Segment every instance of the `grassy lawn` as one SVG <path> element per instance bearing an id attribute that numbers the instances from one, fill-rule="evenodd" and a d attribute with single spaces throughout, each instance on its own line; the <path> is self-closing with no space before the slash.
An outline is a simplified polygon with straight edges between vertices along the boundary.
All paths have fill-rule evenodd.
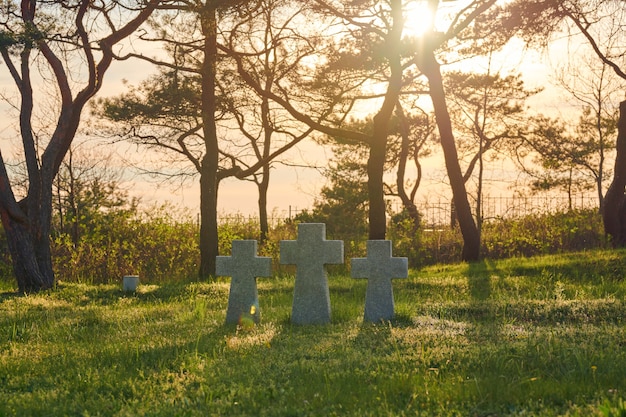
<path id="1" fill-rule="evenodd" d="M 394 281 L 397 318 L 393 322 L 376 325 L 362 323 L 366 281 L 333 274 L 329 280 L 334 322 L 326 326 L 292 326 L 289 321 L 293 287 L 293 276 L 258 279 L 262 324 L 249 329 L 224 325 L 229 282 L 142 285 L 137 294 L 124 294 L 119 286 L 60 283 L 56 290 L 39 295 L 17 296 L 5 283 L 0 298 L 0 415 L 111 415 L 356 416 L 543 416 L 564 415 L 626 416 L 626 251 L 598 251 L 546 257 L 434 267 L 411 271 L 409 279 Z"/>

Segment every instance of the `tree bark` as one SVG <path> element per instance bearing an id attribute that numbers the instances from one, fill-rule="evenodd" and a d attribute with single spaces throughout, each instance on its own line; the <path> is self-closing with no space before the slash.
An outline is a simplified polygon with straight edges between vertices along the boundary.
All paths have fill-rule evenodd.
<path id="1" fill-rule="evenodd" d="M 375 118 L 375 133 L 372 139 L 369 156 L 367 163 L 367 173 L 368 175 L 367 184 L 369 204 L 369 240 L 384 240 L 386 236 L 386 207 L 384 197 L 384 191 L 383 178 L 387 139 L 386 129 L 382 120 L 378 122 L 381 126 L 376 127 L 377 122 Z"/>
<path id="2" fill-rule="evenodd" d="M 390 77 L 383 103 L 377 114 L 373 117 L 373 132 L 370 142 L 370 151 L 367 163 L 367 170 L 368 178 L 367 182 L 369 205 L 369 240 L 384 240 L 386 236 L 386 206 L 384 196 L 384 183 L 383 179 L 389 129 L 389 122 L 397 102 L 402 86 L 402 67 L 400 53 L 401 36 L 403 28 L 402 5 L 400 0 L 392 0 L 390 4 L 393 18 L 393 25 L 386 40 L 386 46 L 388 50 L 387 58 L 389 62 Z"/>
<path id="3" fill-rule="evenodd" d="M 268 204 L 267 200 L 270 178 L 270 167 L 267 165 L 262 168 L 261 180 L 258 184 L 258 192 L 259 196 L 258 201 L 260 228 L 260 238 L 259 238 L 261 245 L 267 241 L 269 232 L 269 225 L 267 205 Z"/>
<path id="4" fill-rule="evenodd" d="M 215 118 L 216 108 L 216 75 L 217 53 L 217 20 L 216 7 L 209 1 L 202 12 L 201 24 L 204 37 L 204 61 L 202 65 L 202 90 L 201 94 L 203 129 L 204 139 L 206 149 L 202 162 L 200 182 L 201 192 L 201 200 L 200 253 L 201 257 L 199 272 L 199 279 L 205 279 L 216 276 L 216 258 L 219 254 L 218 239 L 217 208 L 218 188 L 219 150 Z"/>
<path id="5" fill-rule="evenodd" d="M 626 101 L 622 101 L 619 107 L 618 134 L 616 144 L 616 157 L 614 169 L 614 177 L 604 198 L 604 205 L 602 214 L 605 232 L 610 238 L 613 246 L 618 247 L 626 246 L 626 207 L 624 194 L 626 186 Z"/>
<path id="6" fill-rule="evenodd" d="M 459 162 L 450 116 L 448 111 L 439 63 L 437 62 L 433 52 L 425 50 L 418 64 L 419 68 L 428 79 L 430 92 L 442 145 L 446 167 L 452 190 L 454 206 L 456 210 L 457 217 L 463 238 L 464 244 L 461 258 L 465 261 L 475 261 L 479 259 L 480 253 L 480 236 L 471 212 L 464 181 Z"/>
<path id="7" fill-rule="evenodd" d="M 38 263 L 32 234 L 29 219 L 15 200 L 9 181 L 2 154 L 0 152 L 0 217 L 7 239 L 8 246 L 12 261 L 13 270 L 18 286 L 18 290 L 22 293 L 36 292 L 43 289 L 51 288 L 54 282 L 54 276 L 42 274 Z"/>
<path id="8" fill-rule="evenodd" d="M 410 132 L 409 123 L 400 104 L 396 103 L 396 113 L 400 121 L 401 141 L 401 146 L 398 158 L 398 168 L 396 178 L 396 185 L 398 190 L 398 194 L 405 209 L 410 218 L 413 223 L 413 231 L 416 233 L 420 225 L 420 215 L 417 207 L 413 200 L 414 192 L 412 192 L 410 197 L 407 193 L 405 186 L 406 165 L 409 157 L 410 139 Z M 418 164 L 418 172 L 417 181 L 413 189 L 415 191 L 419 185 L 421 177 Z"/>

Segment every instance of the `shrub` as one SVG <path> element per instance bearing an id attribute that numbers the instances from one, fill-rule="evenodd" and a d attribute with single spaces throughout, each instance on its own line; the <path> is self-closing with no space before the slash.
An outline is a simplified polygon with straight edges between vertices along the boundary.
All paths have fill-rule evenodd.
<path id="1" fill-rule="evenodd" d="M 147 282 L 187 280 L 196 276 L 199 263 L 198 226 L 189 214 L 166 205 L 139 212 L 135 205 L 95 213 L 88 219 L 82 219 L 80 239 L 76 243 L 67 232 L 54 232 L 51 243 L 55 272 L 59 280 L 95 283 L 117 282 L 123 275 L 138 274 Z M 606 246 L 601 217 L 596 210 L 579 210 L 543 215 L 531 215 L 516 219 L 495 219 L 483 223 L 481 253 L 485 258 L 494 259 L 595 249 Z M 388 239 L 393 240 L 394 256 L 407 256 L 411 267 L 421 267 L 427 265 L 460 262 L 463 242 L 460 230 L 448 227 L 433 229 L 415 228 L 410 219 L 397 215 L 388 227 Z M 235 216 L 222 221 L 219 227 L 219 250 L 222 255 L 230 255 L 232 239 L 258 239 L 260 229 L 256 220 L 242 216 Z M 279 265 L 279 241 L 297 239 L 297 221 L 286 220 L 274 224 L 269 232 L 268 240 L 259 244 L 259 256 L 272 256 L 275 274 L 292 272 L 293 268 Z M 332 267 L 335 273 L 345 272 L 351 258 L 365 256 L 367 236 L 363 233 L 346 236 L 328 233 L 328 238 L 344 240 L 345 260 L 344 266 Z M 9 281 L 13 279 L 6 238 L 3 232 L 0 236 L 0 277 Z"/>
<path id="2" fill-rule="evenodd" d="M 240 215 L 235 215 L 233 216 L 223 217 L 218 228 L 218 243 L 219 253 L 223 255 L 227 255 L 231 254 L 232 240 L 258 240 L 260 233 L 260 228 L 257 220 L 253 218 Z"/>
<path id="3" fill-rule="evenodd" d="M 60 233 L 52 239 L 52 251 L 57 279 L 82 282 L 106 283 L 120 280 L 123 275 L 140 275 L 143 281 L 173 281 L 190 278 L 196 272 L 199 261 L 197 237 L 197 226 L 190 220 L 179 215 L 168 204 L 142 213 L 131 210 L 118 210 L 110 211 L 99 219 L 91 219 L 90 227 L 84 228 L 80 239 L 76 245 L 67 233 Z"/>
<path id="4" fill-rule="evenodd" d="M 482 243 L 482 253 L 486 258 L 498 259 L 516 256 L 531 256 L 541 254 L 550 254 L 575 251 L 586 249 L 604 247 L 605 241 L 601 215 L 595 210 L 575 210 L 567 212 L 560 212 L 543 215 L 531 215 L 513 220 L 498 220 L 485 223 L 483 228 Z"/>
<path id="5" fill-rule="evenodd" d="M 606 247 L 601 217 L 596 210 L 575 210 L 575 211 L 538 215 L 530 215 L 515 219 L 494 219 L 483 223 L 481 239 L 481 253 L 484 258 L 499 259 L 517 256 L 529 256 L 567 252 Z M 407 256 L 412 267 L 442 263 L 460 262 L 463 242 L 459 228 L 444 227 L 437 229 L 419 229 L 416 233 L 403 221 L 391 224 L 389 236 L 394 242 L 395 256 Z"/>

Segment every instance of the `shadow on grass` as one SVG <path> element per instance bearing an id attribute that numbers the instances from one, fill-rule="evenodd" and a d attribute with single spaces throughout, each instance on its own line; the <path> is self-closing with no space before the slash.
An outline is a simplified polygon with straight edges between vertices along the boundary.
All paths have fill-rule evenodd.
<path id="1" fill-rule="evenodd" d="M 153 301 L 157 300 L 165 302 L 172 301 L 189 294 L 189 283 L 185 284 L 170 284 L 154 286 L 148 291 L 126 292 L 121 288 L 104 285 L 89 285 L 84 287 L 72 284 L 58 283 L 54 289 L 44 291 L 35 295 L 44 295 L 49 294 L 58 295 L 59 298 L 74 302 L 79 306 L 83 306 L 91 304 L 104 305 L 114 304 L 121 298 L 134 298 L 143 301 Z M 0 292 L 0 303 L 13 299 L 26 297 L 30 296 L 17 291 Z"/>
<path id="2" fill-rule="evenodd" d="M 141 302 L 153 302 L 157 301 L 165 303 L 188 298 L 196 293 L 201 294 L 204 290 L 192 287 L 196 282 L 182 282 L 178 283 L 169 283 L 161 285 L 144 285 L 140 286 L 138 291 L 134 292 L 124 291 L 121 286 L 101 285 L 80 285 L 60 283 L 54 291 L 58 291 L 60 298 L 65 299 L 74 303 L 79 306 L 92 305 L 92 304 L 105 306 L 118 303 L 122 298 L 134 299 Z"/>
<path id="3" fill-rule="evenodd" d="M 372 352 L 386 351 L 390 349 L 391 344 L 392 328 L 389 324 L 379 323 L 381 324 L 363 323 L 359 329 L 358 335 L 354 338 L 353 343 L 354 346 L 360 349 L 371 349 Z"/>
<path id="4" fill-rule="evenodd" d="M 470 263 L 467 270 L 467 275 L 470 293 L 473 301 L 483 301 L 490 298 L 492 289 L 491 286 L 491 277 L 494 271 L 492 267 L 484 260 L 481 261 Z"/>
<path id="5" fill-rule="evenodd" d="M 19 292 L 20 291 L 8 291 L 4 292 L 0 292 L 0 303 L 17 298 L 21 298 L 25 296 L 24 294 Z"/>
<path id="6" fill-rule="evenodd" d="M 532 258 L 516 261 L 509 269 L 504 265 L 507 273 L 514 276 L 526 276 L 533 279 L 544 280 L 548 278 L 558 279 L 562 281 L 578 284 L 592 283 L 596 284 L 600 277 L 604 280 L 622 282 L 626 274 L 626 264 L 623 260 L 626 255 L 626 249 L 617 249 L 612 251 L 590 251 L 560 254 L 556 257 Z"/>
<path id="7" fill-rule="evenodd" d="M 495 340 L 499 337 L 503 323 L 493 314 L 491 295 L 492 295 L 492 286 L 491 277 L 495 275 L 496 271 L 492 264 L 484 260 L 478 262 L 468 263 L 467 276 L 470 295 L 470 310 L 476 312 L 481 312 L 481 314 L 469 316 L 473 325 L 467 335 L 469 339 L 477 343 L 486 340 Z"/>

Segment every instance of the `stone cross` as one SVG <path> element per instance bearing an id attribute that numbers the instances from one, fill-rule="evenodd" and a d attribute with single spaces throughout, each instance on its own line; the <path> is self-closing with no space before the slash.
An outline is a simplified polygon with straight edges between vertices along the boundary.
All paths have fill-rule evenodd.
<path id="1" fill-rule="evenodd" d="M 394 302 L 391 278 L 406 278 L 408 274 L 408 258 L 393 258 L 391 241 L 385 240 L 368 240 L 367 245 L 367 258 L 353 258 L 351 262 L 351 274 L 353 278 L 367 278 L 366 298 L 364 320 L 371 322 L 390 320 L 394 317 Z"/>
<path id="2" fill-rule="evenodd" d="M 298 239 L 294 241 L 280 241 L 280 264 L 295 264 L 297 268 L 294 290 L 294 296 L 292 308 L 292 324 L 326 324 L 331 322 L 331 311 L 328 282 L 325 268 L 325 264 L 343 264 L 343 241 L 334 240 L 328 241 L 325 238 L 326 231 L 324 223 L 300 223 L 298 227 Z"/>
<path id="3" fill-rule="evenodd" d="M 216 256 L 216 276 L 232 276 L 227 309 L 226 324 L 240 324 L 245 320 L 251 319 L 258 324 L 260 320 L 260 314 L 256 281 L 256 277 L 271 277 L 271 257 L 257 257 L 257 240 L 233 240 L 232 245 L 232 256 Z"/>

